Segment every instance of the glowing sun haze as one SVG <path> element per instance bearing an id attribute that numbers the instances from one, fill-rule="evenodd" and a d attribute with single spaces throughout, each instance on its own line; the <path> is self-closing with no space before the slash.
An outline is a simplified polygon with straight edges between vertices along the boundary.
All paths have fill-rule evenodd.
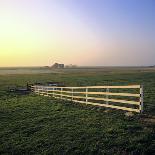
<path id="1" fill-rule="evenodd" d="M 59 62 L 67 64 L 88 65 L 112 66 L 117 65 L 155 65 L 155 0 L 0 0 L 0 67 L 7 66 L 39 66 L 50 65 L 55 62 Z"/>

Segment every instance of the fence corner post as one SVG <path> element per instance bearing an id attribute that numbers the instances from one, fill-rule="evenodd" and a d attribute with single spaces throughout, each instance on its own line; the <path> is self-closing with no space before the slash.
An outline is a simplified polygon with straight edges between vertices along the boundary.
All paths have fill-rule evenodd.
<path id="1" fill-rule="evenodd" d="M 140 110 L 140 113 L 143 113 L 143 85 L 140 85 L 140 108 L 139 106 Z"/>

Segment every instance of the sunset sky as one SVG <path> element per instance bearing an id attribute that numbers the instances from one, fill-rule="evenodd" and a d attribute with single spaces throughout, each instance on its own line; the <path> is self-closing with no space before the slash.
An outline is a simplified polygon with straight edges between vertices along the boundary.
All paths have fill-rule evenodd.
<path id="1" fill-rule="evenodd" d="M 50 65 L 55 62 L 58 62 L 68 64 L 99 66 L 116 66 L 126 65 L 124 66 L 133 65 L 155 65 L 155 0 L 0 0 L 0 67 L 9 66 L 43 66 Z"/>

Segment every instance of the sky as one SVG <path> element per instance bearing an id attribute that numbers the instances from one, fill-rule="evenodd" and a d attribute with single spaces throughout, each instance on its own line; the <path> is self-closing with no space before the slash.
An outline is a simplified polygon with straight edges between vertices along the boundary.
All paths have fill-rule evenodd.
<path id="1" fill-rule="evenodd" d="M 155 65 L 155 0 L 0 0 L 0 67 L 17 66 L 47 66 L 57 62 L 67 64 L 73 64 L 81 66 L 138 66 Z"/>

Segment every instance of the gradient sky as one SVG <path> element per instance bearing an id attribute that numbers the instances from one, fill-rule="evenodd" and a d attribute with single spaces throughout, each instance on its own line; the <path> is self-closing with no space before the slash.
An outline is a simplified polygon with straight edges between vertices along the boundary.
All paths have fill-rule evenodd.
<path id="1" fill-rule="evenodd" d="M 66 64 L 107 66 L 134 65 L 155 65 L 155 0 L 0 0 L 0 67 L 9 66 L 39 66 L 50 65 L 55 62 L 65 63 Z"/>

